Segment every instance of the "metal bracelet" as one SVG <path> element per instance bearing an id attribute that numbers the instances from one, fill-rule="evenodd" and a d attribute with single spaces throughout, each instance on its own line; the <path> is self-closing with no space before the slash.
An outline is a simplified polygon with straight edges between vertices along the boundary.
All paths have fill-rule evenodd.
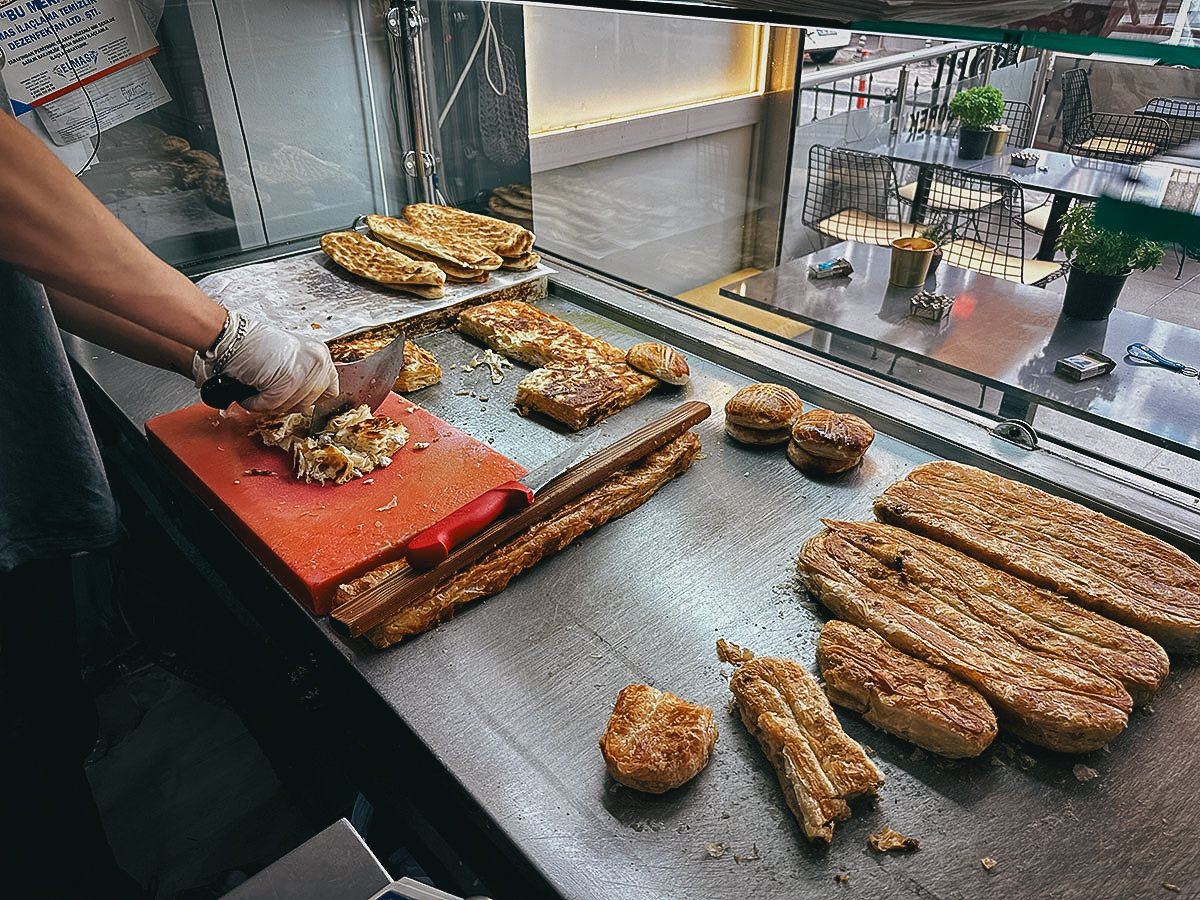
<path id="1" fill-rule="evenodd" d="M 225 339 L 225 333 L 232 319 L 236 317 L 237 323 L 235 334 L 222 354 L 214 361 L 213 374 L 220 374 L 245 336 L 249 320 L 233 311 L 229 311 L 227 315 L 227 322 L 218 338 L 218 344 Z"/>

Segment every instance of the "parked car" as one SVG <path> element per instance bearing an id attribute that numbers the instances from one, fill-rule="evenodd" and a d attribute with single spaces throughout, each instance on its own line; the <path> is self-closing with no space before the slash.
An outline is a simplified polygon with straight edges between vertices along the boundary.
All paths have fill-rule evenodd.
<path id="1" fill-rule="evenodd" d="M 852 41 L 851 31 L 841 29 L 821 28 L 805 29 L 804 52 L 814 63 L 823 64 L 831 62 L 839 49 L 849 46 Z"/>

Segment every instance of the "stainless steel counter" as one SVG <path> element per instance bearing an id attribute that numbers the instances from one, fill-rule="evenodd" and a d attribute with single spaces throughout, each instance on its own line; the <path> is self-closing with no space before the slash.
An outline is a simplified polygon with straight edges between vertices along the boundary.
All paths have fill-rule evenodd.
<path id="1" fill-rule="evenodd" d="M 683 391 L 661 391 L 583 434 L 567 434 L 517 415 L 509 406 L 521 368 L 493 387 L 482 370 L 454 370 L 478 349 L 452 333 L 425 338 L 447 372 L 442 384 L 413 398 L 526 465 L 535 466 L 572 441 L 607 442 L 686 398 L 704 399 L 718 412 L 697 429 L 705 450 L 692 468 L 636 511 L 593 532 L 438 629 L 383 652 L 336 635 L 323 620 L 313 631 L 348 664 L 349 678 L 380 701 L 377 714 L 399 719 L 466 805 L 461 832 L 444 836 L 466 856 L 485 840 L 520 861 L 518 883 L 494 885 L 495 897 L 561 896 L 586 900 L 633 898 L 786 898 L 831 893 L 862 898 L 915 898 L 1200 896 L 1200 859 L 1192 834 L 1200 785 L 1200 727 L 1192 711 L 1200 682 L 1192 666 L 1177 664 L 1162 693 L 1108 750 L 1073 758 L 1001 741 L 978 761 L 950 763 L 934 759 L 844 713 L 848 733 L 871 747 L 888 780 L 877 802 L 859 803 L 827 851 L 807 847 L 755 742 L 728 707 L 727 667 L 714 658 L 714 641 L 723 636 L 763 654 L 791 655 L 811 667 L 822 614 L 793 584 L 793 556 L 823 517 L 869 518 L 872 497 L 916 464 L 943 455 L 1023 476 L 1071 495 L 1092 494 L 1096 505 L 1158 520 L 1193 548 L 1198 535 L 1196 511 L 1049 452 L 1028 453 L 987 436 L 981 424 L 678 309 L 565 273 L 542 307 L 624 347 L 647 336 L 672 340 L 689 355 L 694 381 Z M 642 681 L 715 707 L 721 734 L 711 764 L 693 782 L 664 796 L 643 796 L 609 780 L 596 744 L 619 688 Z M 750 381 L 769 379 L 795 385 L 808 402 L 865 414 L 880 433 L 862 468 L 834 480 L 811 481 L 788 463 L 781 449 L 745 448 L 722 435 L 720 408 L 731 393 Z M 120 420 L 132 443 L 144 418 L 193 400 L 187 384 L 74 341 L 71 353 L 99 390 L 99 408 Z M 877 854 L 867 848 L 867 835 L 887 825 L 923 841 L 915 855 Z M 1097 770 L 1099 777 L 1083 783 L 1072 772 L 1077 762 Z"/>

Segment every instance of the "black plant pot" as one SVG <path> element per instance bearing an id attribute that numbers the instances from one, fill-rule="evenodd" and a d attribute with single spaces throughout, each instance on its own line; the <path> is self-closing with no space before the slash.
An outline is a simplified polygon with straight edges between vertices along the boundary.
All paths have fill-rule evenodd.
<path id="1" fill-rule="evenodd" d="M 1078 268 L 1072 264 L 1069 269 L 1063 305 L 1063 314 L 1073 318 L 1089 320 L 1104 320 L 1110 315 L 1116 304 L 1120 293 L 1131 270 L 1117 275 L 1107 275 L 1094 273 Z"/>
<path id="2" fill-rule="evenodd" d="M 933 252 L 928 270 L 928 275 L 932 275 L 936 271 L 942 260 L 942 253 L 940 249 Z"/>
<path id="3" fill-rule="evenodd" d="M 988 130 L 978 131 L 961 129 L 959 134 L 960 140 L 958 154 L 959 158 L 966 159 L 982 159 L 985 154 L 992 132 Z"/>

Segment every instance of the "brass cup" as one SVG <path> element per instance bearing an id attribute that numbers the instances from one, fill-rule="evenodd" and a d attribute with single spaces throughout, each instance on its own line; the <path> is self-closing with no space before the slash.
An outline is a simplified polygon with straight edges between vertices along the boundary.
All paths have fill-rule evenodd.
<path id="1" fill-rule="evenodd" d="M 906 287 L 915 287 L 923 285 L 927 277 L 931 261 L 939 245 L 930 239 L 916 237 L 907 237 L 891 241 L 891 264 L 889 281 L 894 285 Z"/>
<path id="2" fill-rule="evenodd" d="M 1000 155 L 1004 150 L 1011 131 L 1010 126 L 1003 125 L 999 126 L 994 126 L 989 135 L 988 143 L 985 152 L 986 155 Z"/>

